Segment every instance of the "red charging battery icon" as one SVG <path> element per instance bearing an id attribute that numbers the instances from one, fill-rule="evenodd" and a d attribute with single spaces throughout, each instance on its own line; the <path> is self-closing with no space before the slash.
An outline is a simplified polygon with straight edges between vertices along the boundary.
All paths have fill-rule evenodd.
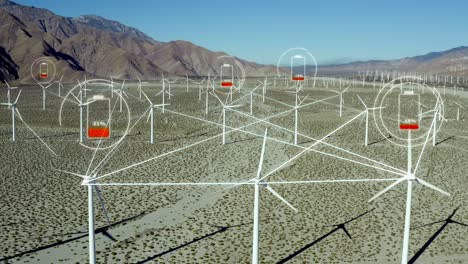
<path id="1" fill-rule="evenodd" d="M 305 57 L 304 57 L 300 55 L 295 55 L 291 57 L 291 79 L 294 81 L 304 81 L 305 79 L 306 66 L 306 62 Z"/>
<path id="2" fill-rule="evenodd" d="M 48 64 L 46 62 L 42 62 L 41 64 L 40 62 L 39 69 L 39 75 L 40 79 L 47 79 L 49 75 L 48 72 Z"/>
<path id="3" fill-rule="evenodd" d="M 233 80 L 234 76 L 233 71 L 233 66 L 229 64 L 223 64 L 221 67 L 220 74 L 221 72 L 221 87 L 232 87 L 233 85 Z"/>
<path id="4" fill-rule="evenodd" d="M 420 95 L 416 94 L 412 91 L 404 91 L 404 93 L 399 95 L 399 126 L 400 130 L 419 130 L 420 126 L 418 120 L 420 120 L 419 116 L 420 112 L 419 110 L 420 100 Z"/>
<path id="5" fill-rule="evenodd" d="M 88 100 L 87 107 L 87 139 L 109 139 L 111 134 L 110 109 L 110 99 L 103 96 L 98 95 Z"/>

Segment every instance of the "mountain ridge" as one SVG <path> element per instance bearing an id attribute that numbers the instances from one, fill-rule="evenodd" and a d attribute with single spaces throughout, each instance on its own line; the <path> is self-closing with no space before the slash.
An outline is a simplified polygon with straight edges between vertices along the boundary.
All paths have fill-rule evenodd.
<path id="1" fill-rule="evenodd" d="M 57 70 L 57 78 L 64 74 L 64 80 L 73 81 L 87 77 L 96 77 L 107 78 L 111 76 L 120 79 L 157 79 L 163 74 L 174 76 L 204 76 L 218 73 L 221 63 L 217 58 L 228 54 L 222 51 L 212 51 L 185 40 L 178 40 L 163 42 L 156 40 L 135 28 L 127 26 L 117 21 L 107 19 L 97 15 L 84 15 L 76 17 L 65 17 L 57 15 L 46 9 L 21 5 L 8 0 L 0 0 L 0 47 L 2 48 L 0 56 L 0 79 L 11 80 L 18 79 L 22 82 L 33 82 L 30 72 L 30 66 L 35 59 L 46 56 L 55 63 Z M 319 66 L 319 74 L 330 75 L 355 73 L 359 71 L 412 71 L 436 73 L 468 74 L 468 47 L 462 46 L 450 50 L 394 60 L 381 60 L 359 61 L 342 64 Z M 243 66 L 248 77 L 276 76 L 276 65 L 264 65 L 242 59 L 236 58 Z M 290 70 L 284 69 L 285 75 Z"/>

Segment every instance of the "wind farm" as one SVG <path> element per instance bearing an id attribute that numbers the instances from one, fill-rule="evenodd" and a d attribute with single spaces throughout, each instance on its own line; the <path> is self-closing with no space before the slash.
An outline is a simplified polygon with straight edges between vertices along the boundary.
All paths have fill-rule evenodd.
<path id="1" fill-rule="evenodd" d="M 463 63 L 465 52 L 462 48 L 398 60 L 357 62 L 323 65 L 319 64 L 320 51 L 294 45 L 271 55 L 277 63 L 261 64 L 184 42 L 158 42 L 138 30 L 116 22 L 90 16 L 75 18 L 61 17 L 43 10 L 0 0 L 0 9 L 8 23 L 0 28 L 16 34 L 10 37 L 16 48 L 0 48 L 0 78 L 0 191 L 0 263 L 325 263 L 399 263 L 468 264 L 468 168 L 465 162 L 468 158 L 468 74 Z M 25 68 L 17 50 L 19 46 L 32 46 Z M 46 50 L 31 44 L 41 33 Z M 93 38 L 75 42 L 80 33 Z M 9 61 L 3 50 L 18 67 L 6 65 Z M 80 50 L 87 45 L 94 45 L 88 51 Z"/>

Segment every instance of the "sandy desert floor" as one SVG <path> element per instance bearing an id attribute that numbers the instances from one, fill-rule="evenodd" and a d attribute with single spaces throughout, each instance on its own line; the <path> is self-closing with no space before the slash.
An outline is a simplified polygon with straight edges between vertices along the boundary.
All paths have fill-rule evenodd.
<path id="1" fill-rule="evenodd" d="M 252 179 L 257 172 L 264 132 L 268 127 L 268 137 L 262 171 L 264 176 L 308 147 L 316 151 L 308 151 L 265 179 L 270 182 L 342 179 L 388 179 L 400 177 L 391 173 L 361 164 L 384 167 L 366 158 L 406 171 L 407 149 L 393 144 L 378 132 L 373 114 L 369 116 L 369 146 L 364 146 L 363 107 L 357 97 L 358 93 L 371 108 L 379 88 L 353 86 L 344 95 L 343 118 L 338 116 L 339 96 L 318 84 L 316 88 L 305 86 L 302 95 L 309 94 L 300 110 L 298 146 L 294 145 L 294 108 L 294 97 L 283 87 L 268 87 L 264 104 L 260 88 L 253 95 L 253 116 L 250 115 L 250 92 L 255 86 L 256 80 L 250 80 L 242 91 L 233 95 L 234 104 L 242 106 L 226 111 L 226 144 L 222 145 L 221 103 L 209 94 L 209 113 L 205 114 L 205 93 L 199 98 L 198 86 L 192 84 L 187 93 L 185 84 L 173 85 L 164 114 L 160 108 L 155 109 L 155 144 L 149 144 L 148 101 L 140 100 L 136 83 L 127 84 L 131 131 L 105 162 L 98 174 L 100 187 L 111 222 L 109 227 L 102 212 L 100 202 L 95 195 L 97 263 L 249 263 L 251 257 L 254 186 L 246 185 L 225 189 L 229 186 L 146 186 L 151 183 L 166 182 L 242 182 Z M 22 118 L 56 154 L 47 149 L 22 122 L 18 121 L 17 142 L 11 142 L 11 113 L 5 106 L 0 109 L 0 240 L 0 263 L 88 263 L 87 186 L 81 185 L 83 179 L 63 172 L 68 171 L 83 175 L 97 166 L 109 151 L 94 151 L 79 145 L 78 106 L 66 103 L 62 111 L 65 120 L 59 126 L 58 115 L 63 99 L 55 95 L 58 89 L 54 86 L 47 91 L 46 111 L 42 110 L 42 92 L 36 85 L 23 86 L 18 105 Z M 270 184 L 273 188 L 290 202 L 299 212 L 294 211 L 265 189 L 261 188 L 260 229 L 260 263 L 276 263 L 286 260 L 293 263 L 400 263 L 403 233 L 407 183 L 403 182 L 371 203 L 367 201 L 393 181 L 299 184 Z M 410 248 L 410 258 L 420 254 L 415 263 L 468 263 L 468 226 L 456 223 L 468 224 L 467 190 L 468 186 L 468 109 L 461 111 L 461 121 L 455 120 L 457 109 L 453 102 L 468 104 L 468 98 L 462 92 L 457 95 L 448 93 L 444 95 L 446 121 L 441 125 L 435 148 L 429 144 L 423 153 L 417 176 L 452 194 L 448 197 L 416 182 L 413 189 Z M 117 115 L 110 142 L 116 142 L 126 130 L 126 106 Z M 161 103 L 160 83 L 144 84 L 143 90 L 154 103 Z M 413 148 L 413 161 L 418 160 L 422 145 Z M 329 137 L 327 135 L 351 119 L 355 120 Z M 62 95 L 70 91 L 74 85 L 66 84 Z M 351 238 L 337 225 L 350 221 L 344 225 Z M 452 221 L 443 222 L 457 209 Z M 312 144 L 323 137 L 326 144 Z M 117 96 L 110 101 L 113 107 L 117 101 Z M 331 156 L 336 155 L 356 162 Z M 258 120 L 268 119 L 269 124 Z M 303 252 L 293 257 L 302 248 Z"/>

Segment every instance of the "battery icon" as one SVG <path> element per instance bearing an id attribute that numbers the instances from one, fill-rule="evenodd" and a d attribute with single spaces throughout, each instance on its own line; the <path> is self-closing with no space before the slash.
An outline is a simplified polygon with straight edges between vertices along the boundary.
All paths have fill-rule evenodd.
<path id="1" fill-rule="evenodd" d="M 419 116 L 420 112 L 419 110 L 420 100 L 420 95 L 416 94 L 412 91 L 403 91 L 405 92 L 399 95 L 399 126 L 400 130 L 419 130 L 420 126 L 418 120 L 420 120 Z"/>
<path id="2" fill-rule="evenodd" d="M 295 55 L 291 57 L 291 79 L 294 81 L 304 81 L 305 79 L 306 64 L 306 60 L 304 56 L 299 55 Z"/>
<path id="3" fill-rule="evenodd" d="M 41 64 L 40 62 L 39 69 L 39 75 L 40 79 L 47 79 L 49 75 L 48 72 L 48 64 L 46 62 L 42 62 Z"/>
<path id="4" fill-rule="evenodd" d="M 111 134 L 110 121 L 110 99 L 99 95 L 92 98 L 88 99 L 87 106 L 87 139 L 109 139 Z"/>
<path id="5" fill-rule="evenodd" d="M 232 87 L 233 85 L 233 66 L 229 64 L 223 64 L 221 67 L 220 74 L 221 72 L 221 87 Z"/>

